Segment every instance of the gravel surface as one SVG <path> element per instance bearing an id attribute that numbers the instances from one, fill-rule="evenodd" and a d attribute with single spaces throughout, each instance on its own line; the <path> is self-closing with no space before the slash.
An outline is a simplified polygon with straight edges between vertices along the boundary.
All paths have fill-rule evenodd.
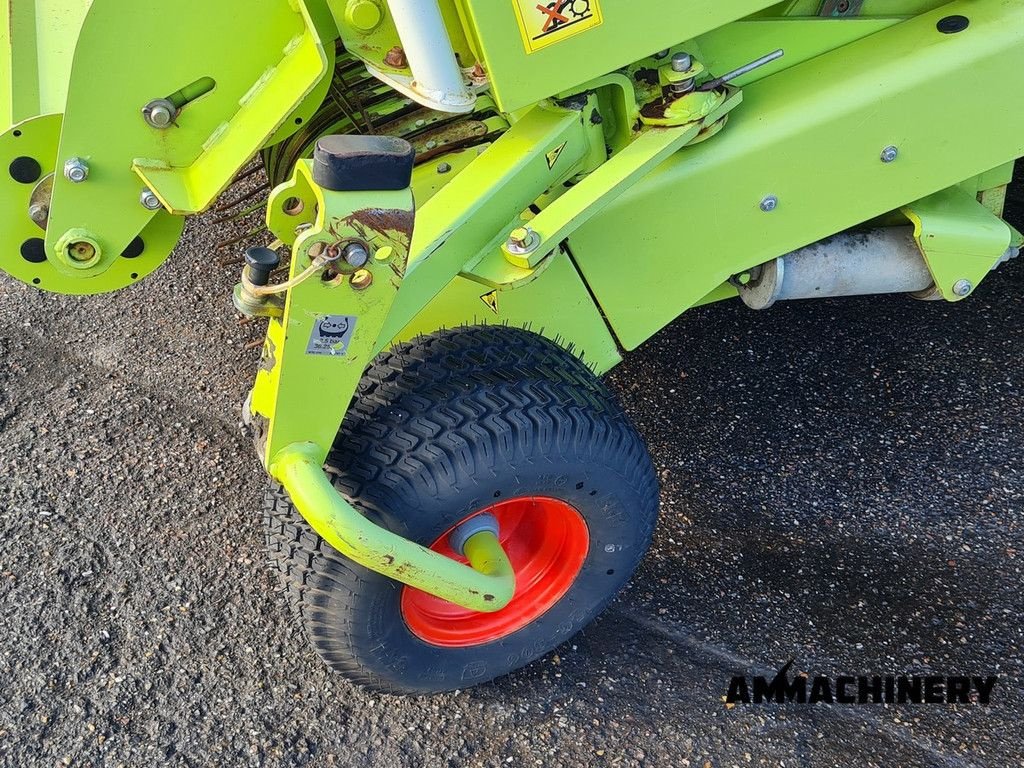
<path id="1" fill-rule="evenodd" d="M 236 422 L 256 364 L 259 325 L 239 326 L 226 298 L 237 269 L 217 267 L 213 242 L 225 233 L 205 219 L 193 220 L 175 257 L 151 280 L 114 296 L 84 299 L 47 296 L 0 278 L 0 611 L 0 764 L 13 766 L 652 765 L 692 766 L 799 765 L 1005 765 L 1021 763 L 1024 523 L 1024 391 L 1021 378 L 1024 258 L 1003 267 L 969 301 L 955 306 L 896 297 L 786 304 L 759 314 L 732 303 L 695 310 L 666 329 L 609 377 L 650 443 L 664 486 L 662 520 L 652 552 L 625 594 L 584 634 L 523 671 L 472 691 L 423 699 L 370 696 L 324 670 L 292 622 L 265 564 L 260 514 L 264 480 Z M 726 707 L 722 700 L 732 675 L 770 672 L 792 657 L 797 669 L 822 674 L 1000 674 L 992 706 Z M 1013 220 L 1024 227 L 1024 207 L 1018 199 Z"/>

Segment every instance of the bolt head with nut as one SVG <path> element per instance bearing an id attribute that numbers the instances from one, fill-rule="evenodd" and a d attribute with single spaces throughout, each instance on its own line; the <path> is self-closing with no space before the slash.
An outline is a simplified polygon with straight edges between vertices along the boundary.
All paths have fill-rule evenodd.
<path id="1" fill-rule="evenodd" d="M 513 230 L 510 234 L 509 240 L 510 244 L 520 248 L 526 247 L 529 243 L 532 233 L 528 227 L 520 227 Z"/>
<path id="2" fill-rule="evenodd" d="M 763 199 L 760 204 L 760 209 L 764 212 L 771 212 L 777 209 L 779 202 L 778 198 L 775 196 L 768 196 Z"/>
<path id="3" fill-rule="evenodd" d="M 881 152 L 881 159 L 883 163 L 892 163 L 898 158 L 899 152 L 898 148 L 895 146 L 888 146 Z"/>
<path id="4" fill-rule="evenodd" d="M 673 71 L 680 73 L 684 73 L 689 71 L 692 68 L 693 62 L 691 55 L 684 52 L 680 52 L 673 55 L 671 63 Z"/>
<path id="5" fill-rule="evenodd" d="M 88 164 L 83 159 L 75 157 L 68 160 L 64 166 L 64 175 L 67 180 L 76 184 L 87 181 L 90 172 Z"/>
<path id="6" fill-rule="evenodd" d="M 144 189 L 140 196 L 140 203 L 146 210 L 155 211 L 161 209 L 163 206 L 161 202 L 155 193 L 148 189 Z"/>
<path id="7" fill-rule="evenodd" d="M 44 225 L 48 218 L 49 211 L 47 206 L 42 203 L 35 203 L 30 206 L 29 211 L 29 215 L 32 221 L 40 225 Z"/>
<path id="8" fill-rule="evenodd" d="M 389 67 L 397 69 L 405 69 L 408 65 L 408 61 L 404 49 L 398 45 L 388 51 L 384 59 L 384 63 Z"/>
<path id="9" fill-rule="evenodd" d="M 965 279 L 961 279 L 954 284 L 953 289 L 954 294 L 959 297 L 967 297 L 973 290 L 973 286 L 971 282 Z"/>
<path id="10" fill-rule="evenodd" d="M 527 255 L 533 253 L 541 244 L 542 240 L 541 236 L 528 226 L 515 228 L 511 233 L 505 247 L 509 253 L 516 255 Z"/>
<path id="11" fill-rule="evenodd" d="M 369 254 L 364 246 L 358 243 L 351 243 L 344 248 L 343 257 L 346 263 L 350 266 L 360 269 L 366 265 L 370 258 Z"/>
<path id="12" fill-rule="evenodd" d="M 173 123 L 177 116 L 178 110 L 174 103 L 166 99 L 157 99 L 148 103 L 142 110 L 143 116 L 148 125 L 154 128 L 161 129 L 167 128 Z"/>

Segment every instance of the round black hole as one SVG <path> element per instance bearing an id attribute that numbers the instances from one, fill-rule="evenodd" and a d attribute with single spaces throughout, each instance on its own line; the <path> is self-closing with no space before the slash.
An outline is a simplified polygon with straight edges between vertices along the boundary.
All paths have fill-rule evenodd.
<path id="1" fill-rule="evenodd" d="M 10 165 L 9 172 L 12 178 L 16 181 L 23 184 L 32 184 L 38 181 L 42 174 L 42 169 L 39 163 L 33 157 L 17 157 Z"/>
<path id="2" fill-rule="evenodd" d="M 18 130 L 13 131 L 13 135 L 16 139 L 17 138 L 21 137 L 23 135 L 22 131 Z"/>
<path id="3" fill-rule="evenodd" d="M 41 238 L 32 238 L 23 242 L 20 249 L 21 256 L 28 262 L 37 264 L 46 262 L 45 241 Z"/>
<path id="4" fill-rule="evenodd" d="M 138 273 L 134 273 L 133 271 L 130 276 L 133 280 L 137 279 L 139 277 Z"/>
<path id="5" fill-rule="evenodd" d="M 139 257 L 145 251 L 145 244 L 141 237 L 136 237 L 125 249 L 121 254 L 123 258 L 132 259 Z"/>
<path id="6" fill-rule="evenodd" d="M 494 498 L 498 498 L 501 496 L 501 492 L 499 491 L 495 491 L 494 494 Z"/>
<path id="7" fill-rule="evenodd" d="M 614 575 L 615 571 L 614 569 L 610 569 L 605 573 L 610 576 L 613 575 Z"/>
<path id="8" fill-rule="evenodd" d="M 35 278 L 33 278 L 32 282 L 34 285 L 38 285 L 41 283 L 41 279 L 37 277 Z"/>
<path id="9" fill-rule="evenodd" d="M 592 496 L 598 495 L 596 490 L 592 490 L 589 495 Z"/>
<path id="10" fill-rule="evenodd" d="M 955 34 L 965 30 L 970 26 L 970 21 L 967 17 L 960 15 L 955 15 L 942 18 L 937 25 L 937 30 L 944 34 Z"/>
<path id="11" fill-rule="evenodd" d="M 300 117 L 295 119 L 295 124 L 297 125 L 301 125 L 303 122 L 303 118 Z"/>

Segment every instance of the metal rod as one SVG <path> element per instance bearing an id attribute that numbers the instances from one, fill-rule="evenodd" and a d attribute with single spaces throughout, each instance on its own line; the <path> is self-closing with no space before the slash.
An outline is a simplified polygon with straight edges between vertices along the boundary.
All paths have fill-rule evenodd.
<path id="1" fill-rule="evenodd" d="M 713 90 L 756 69 L 782 58 L 785 54 L 784 49 L 779 49 L 771 53 L 735 70 L 701 85 L 698 90 L 703 91 L 708 91 Z"/>

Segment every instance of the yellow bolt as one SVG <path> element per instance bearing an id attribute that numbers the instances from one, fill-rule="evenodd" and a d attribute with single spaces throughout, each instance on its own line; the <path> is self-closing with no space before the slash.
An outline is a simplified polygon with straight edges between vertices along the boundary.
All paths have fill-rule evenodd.
<path id="1" fill-rule="evenodd" d="M 383 18 L 382 10 L 378 4 L 369 0 L 350 0 L 346 9 L 346 19 L 351 26 L 363 32 L 370 32 L 378 26 Z"/>

